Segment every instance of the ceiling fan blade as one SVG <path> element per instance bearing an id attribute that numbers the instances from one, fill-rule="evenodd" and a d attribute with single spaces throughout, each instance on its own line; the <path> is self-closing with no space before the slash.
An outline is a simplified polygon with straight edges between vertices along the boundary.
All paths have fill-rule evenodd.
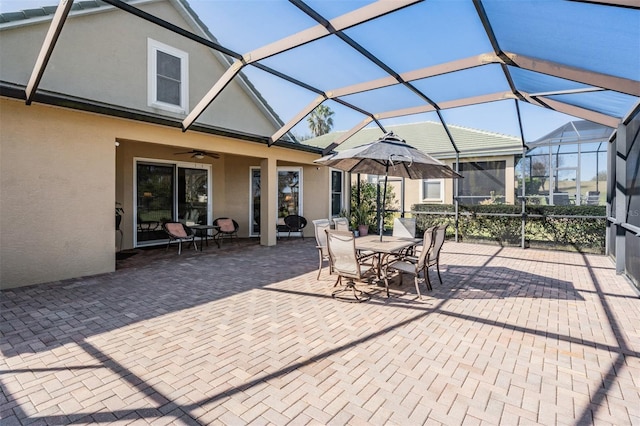
<path id="1" fill-rule="evenodd" d="M 191 154 L 191 158 L 196 158 L 200 159 L 204 157 L 204 156 L 208 156 L 212 158 L 217 159 L 219 158 L 219 154 L 205 151 L 201 150 L 192 150 L 190 151 L 174 153 L 174 155 L 189 154 Z"/>

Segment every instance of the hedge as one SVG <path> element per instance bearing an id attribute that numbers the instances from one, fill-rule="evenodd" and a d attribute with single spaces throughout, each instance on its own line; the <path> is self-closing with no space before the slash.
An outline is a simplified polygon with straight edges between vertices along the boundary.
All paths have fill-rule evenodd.
<path id="1" fill-rule="evenodd" d="M 604 253 L 606 226 L 606 206 L 554 206 L 526 205 L 526 213 L 525 240 L 528 246 L 585 252 Z M 459 205 L 458 235 L 463 241 L 492 242 L 502 245 L 521 245 L 522 216 L 520 205 L 489 204 L 491 205 Z M 416 228 L 419 233 L 431 226 L 441 224 L 449 224 L 448 237 L 455 234 L 455 209 L 453 205 L 441 205 L 419 204 L 412 206 L 412 213 L 416 218 Z"/>

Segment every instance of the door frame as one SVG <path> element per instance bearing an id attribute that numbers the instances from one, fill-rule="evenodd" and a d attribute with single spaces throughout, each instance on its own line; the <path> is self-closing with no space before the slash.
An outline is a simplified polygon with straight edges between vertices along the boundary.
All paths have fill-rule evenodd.
<path id="1" fill-rule="evenodd" d="M 213 197 L 212 172 L 213 168 L 211 164 L 203 164 L 190 162 L 142 157 L 133 157 L 132 188 L 133 186 L 132 197 L 133 214 L 132 219 L 133 226 L 132 229 L 133 237 L 132 239 L 134 248 L 141 247 L 147 247 L 165 244 L 168 239 L 160 240 L 153 240 L 153 242 L 143 243 L 139 244 L 137 237 L 137 213 L 138 208 L 137 203 L 137 165 L 139 162 L 163 165 L 172 165 L 174 168 L 174 181 L 173 208 L 174 212 L 178 211 L 177 189 L 178 168 L 195 169 L 200 169 L 207 170 L 207 224 L 211 225 L 213 220 L 212 213 Z"/>

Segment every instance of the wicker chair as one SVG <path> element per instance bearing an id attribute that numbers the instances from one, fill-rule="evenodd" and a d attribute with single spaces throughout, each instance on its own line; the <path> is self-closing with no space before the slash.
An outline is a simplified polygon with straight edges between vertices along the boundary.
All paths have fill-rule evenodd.
<path id="1" fill-rule="evenodd" d="M 289 238 L 292 232 L 300 232 L 301 237 L 304 239 L 303 230 L 307 225 L 307 219 L 302 216 L 296 215 L 289 215 L 284 218 L 284 222 L 287 228 L 288 232 L 288 236 Z"/>
<path id="2" fill-rule="evenodd" d="M 218 227 L 217 232 L 214 237 L 214 239 L 220 247 L 224 238 L 227 237 L 232 240 L 235 235 L 236 241 L 238 238 L 238 231 L 239 227 L 238 223 L 234 220 L 226 217 L 221 217 L 217 218 L 213 221 L 213 226 Z"/>
<path id="3" fill-rule="evenodd" d="M 165 231 L 169 238 L 166 250 L 168 250 L 169 246 L 174 242 L 178 242 L 178 254 L 181 254 L 182 244 L 184 242 L 188 242 L 192 244 L 197 252 L 197 247 L 195 239 L 195 234 L 191 229 L 181 222 L 166 222 L 162 224 L 163 231 Z"/>

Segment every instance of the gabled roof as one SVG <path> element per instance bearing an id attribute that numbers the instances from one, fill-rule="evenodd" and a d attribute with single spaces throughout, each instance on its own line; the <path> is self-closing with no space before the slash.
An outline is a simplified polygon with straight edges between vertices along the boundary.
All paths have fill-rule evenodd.
<path id="1" fill-rule="evenodd" d="M 9 29 L 14 27 L 49 21 L 54 18 L 58 6 L 52 5 L 12 12 L 0 13 L 0 29 Z M 172 3 L 178 10 L 192 25 L 194 33 L 210 41 L 214 45 L 218 45 L 217 39 L 185 0 L 124 0 L 123 2 L 133 6 L 141 4 L 165 1 Z M 237 81 L 247 94 L 259 107 L 263 114 L 271 120 L 276 128 L 284 124 L 278 115 L 244 73 L 240 72 Z M 138 113 L 127 111 L 126 105 L 121 112 L 114 111 L 113 106 L 105 107 L 94 101 L 92 111 L 97 112 L 131 118 L 140 118 L 145 121 L 166 124 L 168 120 L 164 117 L 152 117 L 153 114 Z M 84 13 L 95 13 L 115 9 L 110 3 L 100 0 L 74 1 L 68 14 L 72 16 Z M 216 130 L 212 128 L 214 134 L 222 134 L 226 136 L 235 135 L 241 139 L 269 142 L 266 136 L 261 138 L 238 131 L 222 129 Z M 63 95 L 59 102 L 69 105 L 73 104 L 77 109 L 84 109 L 88 102 L 83 99 L 74 99 Z M 228 68 L 231 64 L 230 58 L 216 49 L 211 49 L 214 56 Z M 4 83 L 1 88 L 0 93 L 11 96 L 17 92 L 15 85 Z M 295 138 L 287 133 L 284 137 L 285 146 L 291 147 L 299 145 Z M 45 97 L 51 101 L 57 94 L 45 92 Z M 207 126 L 198 125 L 198 130 L 207 131 Z M 304 150 L 308 150 L 308 147 L 299 147 Z"/>
<path id="2" fill-rule="evenodd" d="M 554 145 L 566 143 L 576 144 L 577 143 L 587 143 L 608 142 L 614 131 L 612 128 L 587 121 L 572 121 L 558 128 L 533 142 L 527 144 L 530 149 L 543 145 Z"/>
<path id="3" fill-rule="evenodd" d="M 480 156 L 493 156 L 521 154 L 523 149 L 521 139 L 511 136 L 452 125 L 448 125 L 448 129 L 463 157 Z M 428 154 L 440 159 L 455 158 L 456 153 L 442 124 L 430 121 L 386 126 L 387 131 L 392 131 L 412 146 Z M 369 127 L 360 131 L 337 147 L 335 151 L 340 151 L 371 142 L 384 135 L 377 127 Z M 347 132 L 332 132 L 312 139 L 301 142 L 312 146 L 327 147 Z"/>

